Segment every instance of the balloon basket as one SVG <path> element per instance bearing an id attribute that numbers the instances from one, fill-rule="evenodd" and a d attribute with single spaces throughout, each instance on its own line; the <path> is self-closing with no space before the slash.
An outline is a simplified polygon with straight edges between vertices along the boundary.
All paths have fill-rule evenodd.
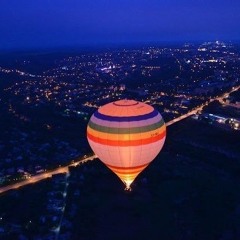
<path id="1" fill-rule="evenodd" d="M 131 192 L 132 191 L 131 187 L 125 187 L 124 191 L 125 190 L 127 192 Z"/>

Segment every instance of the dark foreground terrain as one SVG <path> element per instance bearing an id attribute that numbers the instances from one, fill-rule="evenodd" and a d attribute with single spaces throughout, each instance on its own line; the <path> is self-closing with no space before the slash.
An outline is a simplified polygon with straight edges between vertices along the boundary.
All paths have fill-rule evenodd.
<path id="1" fill-rule="evenodd" d="M 204 240 L 214 240 L 240 239 L 240 160 L 239 131 L 227 130 L 191 119 L 187 119 L 168 128 L 168 136 L 164 148 L 157 158 L 134 182 L 132 192 L 125 192 L 122 182 L 98 160 L 86 163 L 85 165 L 70 169 L 70 175 L 60 175 L 40 183 L 2 195 L 0 201 L 0 233 L 1 239 L 55 239 L 56 235 L 60 239 L 87 239 L 102 240 L 121 239 Z"/>

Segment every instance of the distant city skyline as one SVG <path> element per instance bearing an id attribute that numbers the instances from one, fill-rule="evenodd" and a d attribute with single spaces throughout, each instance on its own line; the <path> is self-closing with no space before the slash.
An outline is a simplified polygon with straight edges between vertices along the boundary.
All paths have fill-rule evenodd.
<path id="1" fill-rule="evenodd" d="M 240 22 L 240 1 L 211 0 L 213 1 L 201 0 L 192 1 L 190 0 L 173 1 L 155 0 L 134 0 L 130 1 L 124 0 L 119 1 L 113 0 L 95 0 L 91 1 L 81 0 L 40 0 L 31 1 L 23 0 L 11 0 L 13 1 L 2 0 L 0 4 L 0 49 L 18 49 L 41 48 L 86 46 L 109 44 L 143 43 L 146 42 L 170 42 L 187 41 L 210 40 L 231 40 L 236 41 L 240 40 L 239 22 Z"/>

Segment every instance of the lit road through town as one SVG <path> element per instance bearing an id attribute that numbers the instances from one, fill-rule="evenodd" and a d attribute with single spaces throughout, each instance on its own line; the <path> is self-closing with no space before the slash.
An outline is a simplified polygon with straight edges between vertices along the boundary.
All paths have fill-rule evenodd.
<path id="1" fill-rule="evenodd" d="M 12 184 L 2 187 L 0 187 L 0 194 L 10 190 L 17 189 L 26 185 L 31 184 L 38 182 L 47 178 L 51 178 L 54 174 L 64 173 L 68 173 L 69 169 L 68 168 L 72 166 L 76 166 L 81 163 L 83 164 L 84 163 L 93 160 L 98 157 L 96 155 L 92 155 L 92 156 L 85 158 L 70 164 L 66 166 L 60 167 L 51 171 L 31 176 L 30 178 L 20 182 Z M 222 99 L 226 97 L 232 92 L 238 90 L 240 86 L 234 88 L 230 91 L 217 98 L 210 99 L 208 103 L 202 105 L 197 108 L 166 123 L 166 126 L 169 126 L 186 118 L 192 115 L 197 113 L 198 111 L 202 110 L 203 107 L 208 105 L 211 101 L 217 100 L 222 101 Z"/>
<path id="2" fill-rule="evenodd" d="M 82 163 L 82 164 L 88 161 L 94 160 L 96 157 L 96 155 L 93 155 L 91 156 L 75 162 L 63 167 L 60 167 L 51 171 L 50 171 L 32 176 L 29 178 L 23 181 L 9 185 L 5 186 L 0 188 L 0 194 L 9 190 L 17 189 L 26 185 L 35 183 L 47 178 L 51 178 L 53 174 L 65 173 L 69 172 L 69 167 L 73 166 L 77 166 L 77 165 Z"/>
<path id="3" fill-rule="evenodd" d="M 197 112 L 202 110 L 203 107 L 208 105 L 210 103 L 216 100 L 220 101 L 221 103 L 223 100 L 223 98 L 225 98 L 231 93 L 235 91 L 239 90 L 240 86 L 233 88 L 232 90 L 228 92 L 223 94 L 222 96 L 215 98 L 209 100 L 209 102 L 198 107 L 189 112 L 174 119 L 166 123 L 166 126 L 169 126 L 186 118 L 192 115 L 197 113 Z"/>

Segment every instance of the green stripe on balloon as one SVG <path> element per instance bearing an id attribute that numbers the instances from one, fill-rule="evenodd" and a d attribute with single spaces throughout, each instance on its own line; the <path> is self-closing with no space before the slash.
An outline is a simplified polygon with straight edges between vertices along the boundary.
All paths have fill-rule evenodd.
<path id="1" fill-rule="evenodd" d="M 161 128 L 163 125 L 164 127 L 164 122 L 162 118 L 159 122 L 150 125 L 138 127 L 122 128 L 113 128 L 99 125 L 95 123 L 90 120 L 88 126 L 94 130 L 101 132 L 115 134 L 129 134 L 142 133 L 155 130 Z"/>

